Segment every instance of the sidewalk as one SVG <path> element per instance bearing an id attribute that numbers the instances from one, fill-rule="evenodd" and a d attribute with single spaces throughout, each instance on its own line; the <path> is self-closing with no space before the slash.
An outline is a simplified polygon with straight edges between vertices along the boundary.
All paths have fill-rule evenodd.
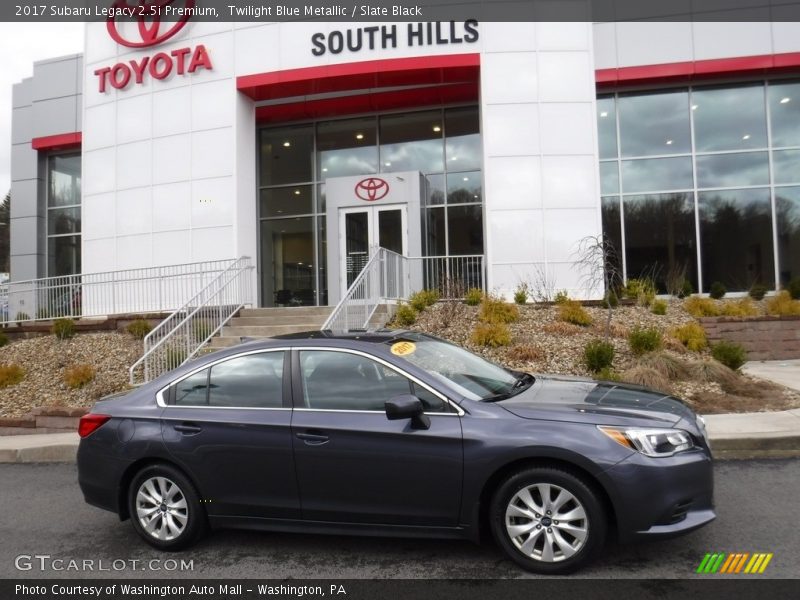
<path id="1" fill-rule="evenodd" d="M 715 458 L 723 459 L 800 457 L 800 408 L 789 411 L 709 415 L 704 416 Z M 79 438 L 76 432 L 51 434 L 0 436 L 0 463 L 69 462 L 75 461 Z M 742 369 L 745 373 L 775 382 L 800 391 L 800 360 L 749 362 Z"/>

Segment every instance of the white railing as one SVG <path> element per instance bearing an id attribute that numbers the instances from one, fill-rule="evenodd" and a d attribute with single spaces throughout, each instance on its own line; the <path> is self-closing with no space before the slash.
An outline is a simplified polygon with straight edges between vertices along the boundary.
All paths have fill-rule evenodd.
<path id="1" fill-rule="evenodd" d="M 408 259 L 410 265 L 409 272 L 413 278 L 411 291 L 417 291 L 421 289 L 433 289 L 439 291 L 441 299 L 462 299 L 470 288 L 486 289 L 485 282 L 484 255 L 465 255 L 463 256 L 437 256 L 413 257 Z"/>
<path id="2" fill-rule="evenodd" d="M 371 319 L 377 308 L 388 301 L 398 300 L 407 297 L 409 290 L 409 281 L 408 258 L 384 248 L 372 249 L 372 255 L 360 273 L 348 289 L 345 295 L 322 326 L 322 330 L 351 330 L 368 328 Z"/>
<path id="3" fill-rule="evenodd" d="M 251 274 L 253 268 L 250 257 L 243 257 L 233 262 L 183 305 L 172 313 L 144 338 L 144 355 L 129 368 L 130 384 L 147 382 L 193 358 L 198 352 L 241 308 L 252 304 Z"/>
<path id="4" fill-rule="evenodd" d="M 74 318 L 104 316 L 118 314 L 139 314 L 169 312 L 184 304 L 234 263 L 235 259 L 167 266 L 75 275 L 9 282 L 0 285 L 0 323 L 36 321 L 58 318 Z"/>

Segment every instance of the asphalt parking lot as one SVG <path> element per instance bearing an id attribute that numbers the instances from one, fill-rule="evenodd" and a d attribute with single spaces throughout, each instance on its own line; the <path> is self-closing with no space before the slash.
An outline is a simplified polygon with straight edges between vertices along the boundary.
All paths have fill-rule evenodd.
<path id="1" fill-rule="evenodd" d="M 480 546 L 465 542 L 222 531 L 213 534 L 189 551 L 163 555 L 141 543 L 128 522 L 120 523 L 115 515 L 86 505 L 77 486 L 75 464 L 4 464 L 0 466 L 0 506 L 4 507 L 0 525 L 0 578 L 95 577 L 286 578 L 515 578 L 532 576 L 511 563 L 491 544 Z M 716 473 L 718 521 L 683 538 L 630 546 L 610 546 L 596 563 L 575 577 L 612 578 L 654 578 L 725 577 L 718 575 L 695 575 L 695 570 L 707 552 L 771 552 L 775 555 L 762 577 L 800 578 L 800 538 L 797 534 L 797 504 L 800 497 L 800 459 L 777 459 L 773 460 L 717 462 Z M 93 561 L 94 569 L 75 571 L 40 570 L 35 560 L 31 570 L 21 571 L 14 566 L 18 555 L 49 555 L 53 559 Z M 192 570 L 176 571 L 155 570 L 145 566 L 152 558 L 192 561 Z M 139 561 L 135 570 L 97 571 L 100 560 L 108 569 L 114 561 Z"/>

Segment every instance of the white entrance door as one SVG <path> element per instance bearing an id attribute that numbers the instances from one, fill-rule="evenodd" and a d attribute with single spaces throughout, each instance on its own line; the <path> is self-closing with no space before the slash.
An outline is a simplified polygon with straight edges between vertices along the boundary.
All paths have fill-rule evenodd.
<path id="1" fill-rule="evenodd" d="M 343 295 L 363 269 L 369 259 L 369 248 L 375 246 L 379 246 L 403 255 L 407 254 L 408 238 L 407 214 L 406 205 L 385 205 L 340 209 L 339 245 L 340 251 L 340 288 Z"/>

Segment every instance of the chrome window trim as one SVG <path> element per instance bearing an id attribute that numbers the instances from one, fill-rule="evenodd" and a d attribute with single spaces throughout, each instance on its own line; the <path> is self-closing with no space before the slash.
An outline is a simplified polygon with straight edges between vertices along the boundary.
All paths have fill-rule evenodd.
<path id="1" fill-rule="evenodd" d="M 427 384 L 393 364 L 377 356 L 358 350 L 346 348 L 322 347 L 312 347 L 295 347 L 294 349 L 298 351 L 327 351 L 340 352 L 358 355 L 379 363 L 407 378 L 414 382 L 438 397 L 455 410 L 455 413 L 424 413 L 428 415 L 455 416 L 459 417 L 464 416 L 465 412 L 460 406 Z M 377 414 L 385 414 L 380 411 L 312 408 L 301 407 L 294 410 L 309 412 L 329 412 L 352 413 Z"/>
<path id="2" fill-rule="evenodd" d="M 166 403 L 164 395 L 168 388 L 204 370 L 209 369 L 216 365 L 233 359 L 256 354 L 281 351 L 284 352 L 290 352 L 292 348 L 286 347 L 276 348 L 258 349 L 227 356 L 206 364 L 191 371 L 179 379 L 173 381 L 160 389 L 156 394 L 156 401 L 158 406 L 162 408 L 191 409 L 200 408 L 214 410 L 291 410 L 291 408 L 283 407 L 230 407 L 199 405 L 171 405 Z"/>

